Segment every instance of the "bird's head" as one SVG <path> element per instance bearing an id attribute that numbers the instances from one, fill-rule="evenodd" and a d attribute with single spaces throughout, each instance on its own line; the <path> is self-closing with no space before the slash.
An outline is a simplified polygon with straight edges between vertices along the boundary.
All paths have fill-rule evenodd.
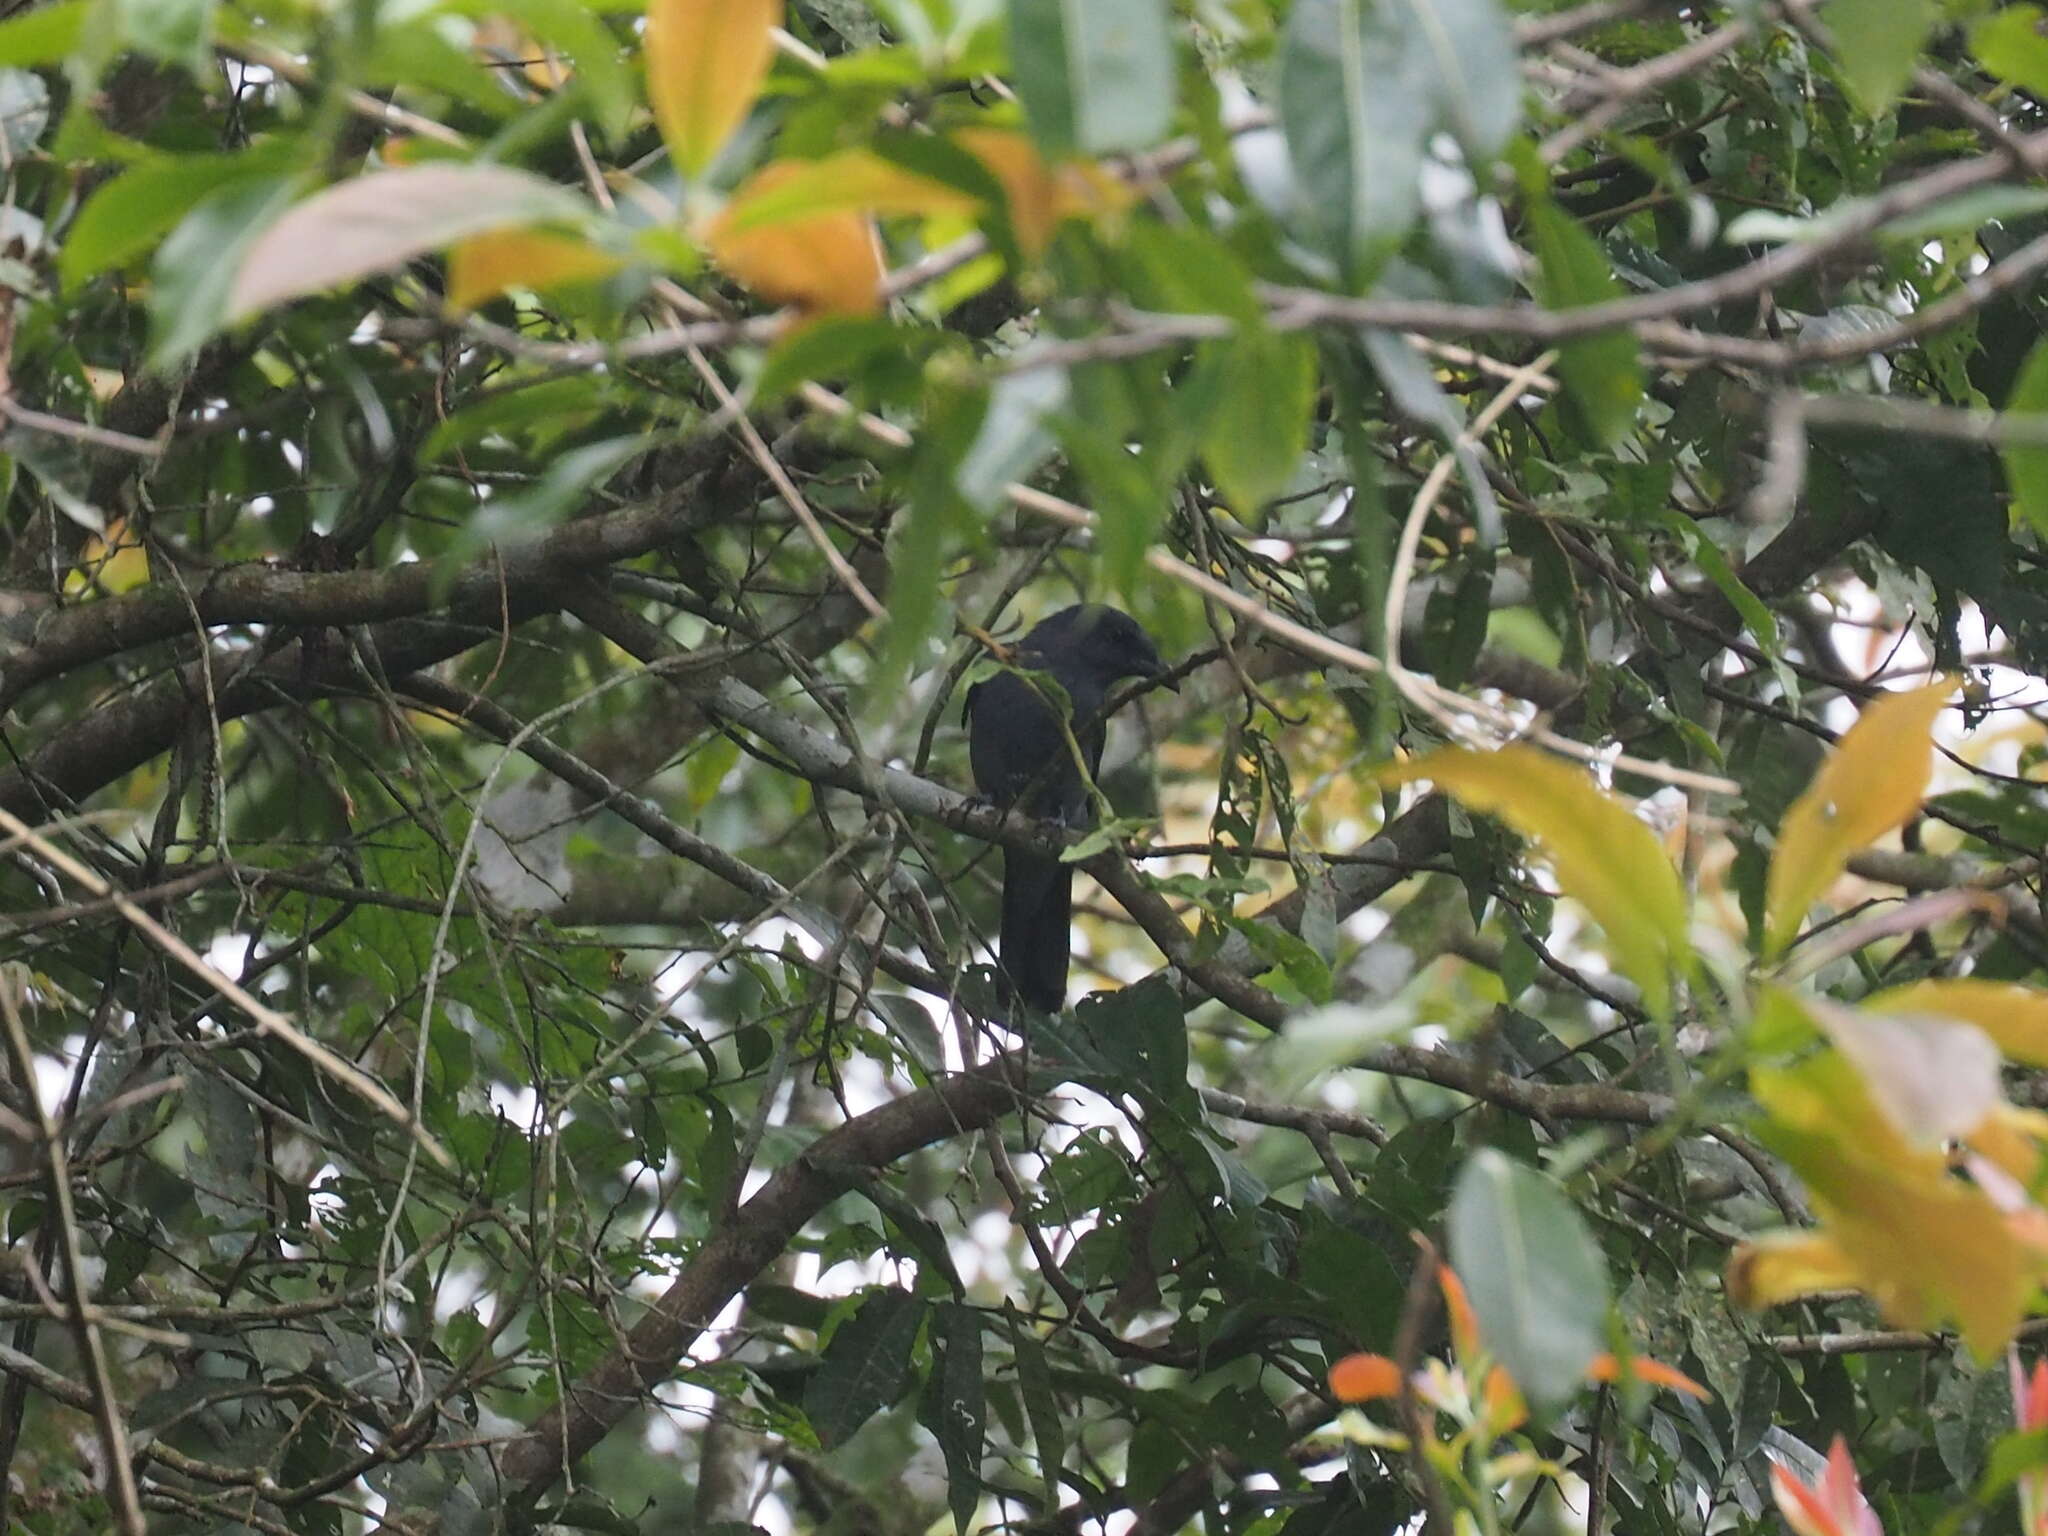
<path id="1" fill-rule="evenodd" d="M 1131 616 L 1105 604 L 1084 604 L 1066 608 L 1043 621 L 1025 637 L 1025 650 L 1063 650 L 1105 684 L 1124 678 L 1164 679 L 1170 670 L 1150 638 Z"/>

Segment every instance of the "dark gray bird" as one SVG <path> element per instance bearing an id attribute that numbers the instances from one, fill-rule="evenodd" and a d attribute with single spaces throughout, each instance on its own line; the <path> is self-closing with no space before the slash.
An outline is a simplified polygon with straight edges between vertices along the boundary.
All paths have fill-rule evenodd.
<path id="1" fill-rule="evenodd" d="M 1099 767 L 1105 740 L 1104 706 L 1112 686 L 1122 679 L 1163 677 L 1169 671 L 1149 637 L 1129 615 L 1104 605 L 1076 605 L 1054 614 L 1031 629 L 1012 651 L 1015 666 L 1052 675 L 1070 696 L 1072 734 L 1088 773 L 1084 781 L 1053 708 L 1028 679 L 1006 671 L 969 689 L 966 702 L 972 771 L 979 790 L 997 804 L 1078 829 L 1093 820 L 1088 785 Z M 1071 947 L 1072 865 L 1036 854 L 1005 848 L 1000 943 L 1001 966 L 1015 994 L 1034 1007 L 1053 1013 L 1063 1007 Z"/>

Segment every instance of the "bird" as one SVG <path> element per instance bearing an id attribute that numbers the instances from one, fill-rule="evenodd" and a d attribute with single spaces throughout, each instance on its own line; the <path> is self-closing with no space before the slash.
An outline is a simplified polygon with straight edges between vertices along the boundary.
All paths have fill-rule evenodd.
<path id="1" fill-rule="evenodd" d="M 969 688 L 965 705 L 973 776 L 979 792 L 991 801 L 1075 829 L 1092 821 L 1091 786 L 1105 743 L 1105 704 L 1113 684 L 1132 677 L 1173 682 L 1151 638 L 1130 615 L 1108 605 L 1079 603 L 1038 622 L 1011 650 L 1015 668 L 1051 674 L 1069 696 L 1071 733 L 1088 777 L 1084 779 L 1053 705 L 1032 681 L 1014 671 L 1002 672 Z M 1046 1013 L 1057 1012 L 1064 1004 L 1071 948 L 1072 865 L 1038 853 L 1004 849 L 999 958 L 1005 982 L 1017 998 Z"/>

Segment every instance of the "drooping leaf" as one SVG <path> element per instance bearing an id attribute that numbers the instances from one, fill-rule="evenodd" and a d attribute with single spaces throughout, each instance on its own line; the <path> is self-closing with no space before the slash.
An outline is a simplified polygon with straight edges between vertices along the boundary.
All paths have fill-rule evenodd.
<path id="1" fill-rule="evenodd" d="M 570 192 L 530 174 L 495 164 L 433 164 L 375 172 L 336 184 L 293 206 L 258 235 L 236 268 L 228 291 L 227 318 L 232 321 L 299 297 L 395 268 L 421 255 L 453 245 L 467 237 L 519 225 L 581 222 L 592 213 L 590 206 Z"/>
<path id="2" fill-rule="evenodd" d="M 2015 512 L 2038 536 L 2048 536 L 2048 444 L 2011 441 L 2001 444 L 2000 453 Z M 2032 425 L 2048 424 L 2048 341 L 2036 341 L 2019 370 L 2005 404 L 2005 412 L 2019 414 Z M 2048 39 L 2041 39 L 2040 46 L 2048 53 Z M 2048 64 L 2044 64 L 2044 78 L 2048 78 Z"/>
<path id="3" fill-rule="evenodd" d="M 282 138 L 231 154 L 208 154 L 147 160 L 106 181 L 91 194 L 65 232 L 58 258 L 59 273 L 67 288 L 140 255 L 184 218 L 200 201 L 223 186 L 277 175 L 288 169 L 301 150 L 292 140 Z"/>
<path id="4" fill-rule="evenodd" d="M 1049 156 L 1145 150 L 1164 138 L 1171 125 L 1177 84 L 1167 0 L 1009 0 L 1011 55 L 1016 87 L 1034 138 Z"/>
<path id="5" fill-rule="evenodd" d="M 293 179 L 270 175 L 250 181 L 235 180 L 201 199 L 165 238 L 152 263 L 152 364 L 167 368 L 191 354 L 221 326 L 229 308 L 231 290 L 244 257 L 276 215 L 287 206 L 294 191 Z"/>
<path id="6" fill-rule="evenodd" d="M 1828 0 L 1820 16 L 1833 34 L 1835 59 L 1859 108 L 1874 118 L 1890 110 L 1910 78 L 1929 30 L 1941 12 L 1931 0 Z"/>
<path id="7" fill-rule="evenodd" d="M 1056 442 L 1047 420 L 1066 407 L 1069 397 L 1068 377 L 1062 368 L 1039 368 L 1007 374 L 990 387 L 986 411 L 973 442 L 955 470 L 955 485 L 969 506 L 984 517 L 999 508 L 1007 485 L 1027 479 L 1051 454 Z"/>
<path id="8" fill-rule="evenodd" d="M 2024 3 L 2000 7 L 1980 17 L 1969 31 L 1969 49 L 1991 74 L 2008 83 L 2036 93 L 2048 92 L 2048 36 L 2041 31 L 2041 24 L 2048 16 L 2039 5 Z"/>
<path id="9" fill-rule="evenodd" d="M 1202 455 L 1218 486 L 1241 517 L 1249 517 L 1287 487 L 1306 448 L 1317 382 L 1315 346 L 1305 335 L 1276 333 L 1262 327 L 1251 329 L 1218 346 L 1214 361 L 1225 384 L 1202 439 Z"/>
<path id="10" fill-rule="evenodd" d="M 1538 844 L 1552 864 L 1562 891 L 1587 907 L 1608 936 L 1618 966 L 1640 985 L 1647 1006 L 1660 1013 L 1668 1004 L 1672 975 L 1690 965 L 1686 900 L 1675 869 L 1653 832 L 1619 800 L 1599 788 L 1585 771 L 1532 747 L 1511 745 L 1491 754 L 1448 748 L 1380 772 L 1382 783 L 1430 780 L 1468 806 L 1495 815 Z"/>
<path id="11" fill-rule="evenodd" d="M 1559 371 L 1597 441 L 1610 446 L 1632 429 L 1643 390 L 1639 350 L 1633 334 L 1620 328 L 1568 340 L 1561 348 Z M 1546 305 L 1561 309 L 1578 308 L 1620 297 L 1622 292 L 1600 243 L 1545 195 L 1534 200 L 1529 212 L 1540 276 L 1539 293 Z"/>
<path id="12" fill-rule="evenodd" d="M 1905 822 L 1922 800 L 1932 763 L 1931 727 L 1956 686 L 1951 678 L 1918 689 L 1885 695 L 1869 705 L 1785 816 L 1770 865 L 1766 893 L 1766 956 L 1781 955 L 1796 935 L 1812 902 L 1834 882 L 1850 856 Z"/>
<path id="13" fill-rule="evenodd" d="M 1578 1389 L 1603 1345 L 1609 1284 L 1598 1247 L 1573 1203 L 1544 1175 L 1488 1147 L 1475 1154 L 1460 1177 L 1449 1208 L 1447 1226 L 1452 1262 L 1470 1300 L 1485 1347 L 1539 1411 L 1562 1401 Z"/>
<path id="14" fill-rule="evenodd" d="M 782 0 L 649 0 L 644 41 L 650 103 L 676 166 L 687 177 L 696 178 L 708 167 L 754 102 L 773 56 L 773 29 L 782 24 Z"/>
<path id="15" fill-rule="evenodd" d="M 98 0 L 58 0 L 0 21 L 0 66 L 15 67 L 55 64 L 69 56 L 77 47 Z"/>
<path id="16" fill-rule="evenodd" d="M 941 1447 L 947 1469 L 948 1499 L 956 1530 L 964 1536 L 979 1499 L 987 1417 L 986 1384 L 983 1372 L 982 1321 L 977 1309 L 963 1304 L 945 1304 L 936 1309 L 932 1338 L 938 1359 L 933 1431 Z"/>
<path id="17" fill-rule="evenodd" d="M 1493 0 L 1299 0 L 1290 13 L 1281 53 L 1280 114 L 1306 221 L 1337 260 L 1354 275 L 1368 274 L 1406 231 L 1419 208 L 1419 179 L 1431 136 L 1442 130 L 1457 136 L 1469 164 L 1481 168 L 1498 153 L 1519 120 L 1521 81 L 1509 23 Z"/>

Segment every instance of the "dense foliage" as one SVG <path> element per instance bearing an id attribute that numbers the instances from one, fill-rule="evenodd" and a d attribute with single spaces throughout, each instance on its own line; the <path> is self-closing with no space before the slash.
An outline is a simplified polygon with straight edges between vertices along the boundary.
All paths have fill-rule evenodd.
<path id="1" fill-rule="evenodd" d="M 2010 1529 L 2045 1506 L 2047 1380 L 2014 1403 L 2005 1356 L 2048 1273 L 2043 1147 L 2042 662 L 2048 655 L 2048 42 L 2033 4 L 1437 0 L 0 0 L 0 746 L 1 1525 L 33 1533 L 588 1530 L 1283 1532 L 1768 1529 L 1775 1497 L 1802 1530 Z M 1062 833 L 969 796 L 960 700 L 1030 621 L 1082 597 L 1127 607 L 1177 666 L 1115 719 L 1096 827 Z M 1075 1007 L 1016 1018 L 988 969 L 1000 845 L 1080 860 Z"/>

